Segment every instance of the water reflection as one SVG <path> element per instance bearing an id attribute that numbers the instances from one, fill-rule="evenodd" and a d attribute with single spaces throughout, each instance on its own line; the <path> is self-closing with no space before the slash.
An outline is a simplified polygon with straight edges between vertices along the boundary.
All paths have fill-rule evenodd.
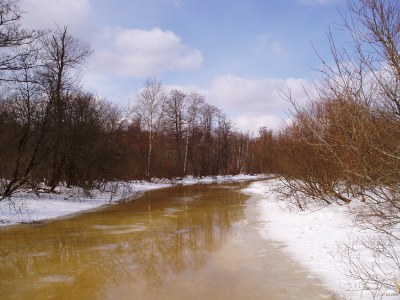
<path id="1" fill-rule="evenodd" d="M 69 219 L 54 221 L 41 226 L 26 225 L 0 229 L 0 288 L 3 299 L 44 299 L 48 298 L 67 299 L 103 299 L 109 290 L 119 286 L 135 285 L 148 289 L 154 289 L 163 285 L 164 280 L 170 276 L 201 268 L 206 262 L 209 255 L 223 244 L 234 228 L 234 224 L 243 218 L 243 210 L 241 204 L 246 198 L 230 186 L 208 186 L 178 187 L 151 192 L 132 203 L 126 203 L 82 215 Z"/>

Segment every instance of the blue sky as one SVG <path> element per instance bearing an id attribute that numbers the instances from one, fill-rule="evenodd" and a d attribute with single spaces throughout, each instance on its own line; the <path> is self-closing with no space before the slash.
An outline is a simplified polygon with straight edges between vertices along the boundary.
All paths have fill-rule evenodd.
<path id="1" fill-rule="evenodd" d="M 83 76 L 83 84 L 98 94 L 120 105 L 132 104 L 146 77 L 155 76 L 161 79 L 166 88 L 179 88 L 187 92 L 197 91 L 205 95 L 208 102 L 223 110 L 239 129 L 256 131 L 261 125 L 276 129 L 286 120 L 289 106 L 277 93 L 277 89 L 290 88 L 299 101 L 305 101 L 301 86 L 310 87 L 317 74 L 312 68 L 318 68 L 320 62 L 313 49 L 312 43 L 321 56 L 329 59 L 329 50 L 326 33 L 330 27 L 339 43 L 344 43 L 346 35 L 339 25 L 342 21 L 339 12 L 346 13 L 344 0 L 155 0 L 21 0 L 21 7 L 25 11 L 24 24 L 29 27 L 44 28 L 58 26 L 68 26 L 71 33 L 89 43 L 95 52 L 89 60 Z"/>

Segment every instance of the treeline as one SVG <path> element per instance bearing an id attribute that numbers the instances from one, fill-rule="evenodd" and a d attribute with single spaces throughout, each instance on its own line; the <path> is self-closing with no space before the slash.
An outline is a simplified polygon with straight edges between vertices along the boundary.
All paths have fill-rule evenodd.
<path id="1" fill-rule="evenodd" d="M 132 121 L 128 127 L 128 140 L 132 145 L 131 149 L 135 149 L 129 164 L 133 168 L 131 173 L 138 177 L 150 178 L 154 176 L 161 177 L 179 177 L 187 175 L 201 176 L 227 174 L 236 174 L 244 172 L 260 172 L 261 168 L 254 154 L 257 148 L 255 139 L 246 134 L 234 130 L 233 125 L 222 111 L 206 102 L 204 97 L 196 92 L 188 94 L 178 90 L 165 91 L 160 81 L 150 78 L 145 83 L 144 87 L 138 94 L 136 104 L 131 110 Z"/>
<path id="2" fill-rule="evenodd" d="M 79 82 L 85 62 L 92 52 L 88 45 L 70 35 L 66 27 L 52 31 L 39 31 L 20 29 L 21 14 L 17 0 L 0 0 L 0 80 L 1 84 L 0 115 L 0 195 L 8 197 L 23 186 L 36 190 L 43 182 L 49 191 L 53 192 L 60 183 L 88 188 L 98 187 L 108 181 L 116 180 L 149 179 L 156 177 L 168 178 L 189 175 L 199 176 L 243 173 L 259 173 L 264 169 L 256 153 L 259 149 L 257 139 L 233 129 L 233 125 L 219 109 L 207 103 L 204 97 L 196 93 L 186 94 L 179 90 L 166 91 L 159 80 L 152 78 L 148 79 L 138 94 L 135 106 L 128 111 L 94 95 L 81 87 Z"/>

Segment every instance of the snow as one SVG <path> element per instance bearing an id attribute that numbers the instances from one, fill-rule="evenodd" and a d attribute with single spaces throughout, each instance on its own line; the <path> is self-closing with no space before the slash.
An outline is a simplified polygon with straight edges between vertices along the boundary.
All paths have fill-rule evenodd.
<path id="1" fill-rule="evenodd" d="M 113 203 L 129 198 L 134 198 L 140 193 L 148 190 L 164 188 L 179 184 L 185 185 L 192 184 L 206 184 L 216 182 L 223 182 L 249 180 L 262 178 L 262 175 L 249 175 L 241 174 L 233 176 L 222 176 L 195 178 L 190 176 L 180 179 L 169 180 L 163 179 L 154 179 L 150 182 L 142 181 L 108 183 L 102 191 L 98 190 L 90 190 L 88 195 L 82 189 L 74 188 L 68 188 L 60 186 L 56 189 L 56 193 L 40 193 L 39 195 L 29 192 L 19 192 L 11 197 L 0 201 L 0 226 L 9 225 L 27 222 L 39 222 L 45 220 L 64 216 L 96 208 L 105 205 Z"/>
<path id="2" fill-rule="evenodd" d="M 216 182 L 220 182 L 218 183 L 225 182 L 239 181 L 248 180 L 253 180 L 263 178 L 266 176 L 264 175 L 256 175 L 240 174 L 238 175 L 230 175 L 222 176 L 204 177 L 199 178 L 191 176 L 188 176 L 178 181 L 179 184 L 189 185 L 192 184 L 206 184 Z"/>
<path id="3" fill-rule="evenodd" d="M 31 222 L 39 222 L 46 219 L 50 219 L 72 214 L 110 204 L 129 197 L 135 197 L 141 192 L 171 186 L 171 183 L 148 183 L 134 182 L 124 183 L 118 182 L 116 183 L 110 183 L 105 187 L 103 191 L 97 190 L 92 190 L 87 192 L 78 188 L 67 188 L 60 185 L 55 191 L 55 193 L 43 193 L 37 194 L 30 192 L 21 192 L 14 194 L 11 198 L 7 198 L 0 202 L 0 225 L 10 225 L 18 223 Z"/>
<path id="4" fill-rule="evenodd" d="M 309 271 L 324 282 L 328 289 L 332 290 L 337 295 L 345 299 L 373 299 L 372 294 L 362 288 L 360 282 L 346 276 L 346 267 L 338 250 L 338 245 L 353 243 L 369 233 L 358 228 L 353 223 L 347 206 L 333 205 L 318 208 L 313 211 L 302 211 L 288 208 L 286 204 L 278 200 L 278 196 L 273 189 L 274 185 L 279 184 L 277 180 L 256 181 L 243 191 L 258 198 L 259 220 L 261 224 L 259 231 L 262 238 L 283 243 L 283 249 Z M 383 299 L 400 299 L 400 295 L 396 291 L 387 290 L 380 293 Z M 373 257 L 362 257 L 368 260 Z"/>

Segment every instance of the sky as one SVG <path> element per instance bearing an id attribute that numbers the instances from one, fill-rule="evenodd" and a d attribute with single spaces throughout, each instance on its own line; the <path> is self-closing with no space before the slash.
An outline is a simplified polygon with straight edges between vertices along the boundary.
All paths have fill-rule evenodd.
<path id="1" fill-rule="evenodd" d="M 329 61 L 330 56 L 327 33 L 330 29 L 339 43 L 345 43 L 346 36 L 342 26 L 342 14 L 346 12 L 345 0 L 21 0 L 21 9 L 25 12 L 22 25 L 32 28 L 51 28 L 68 26 L 69 33 L 90 45 L 94 52 L 88 60 L 83 73 L 82 84 L 92 92 L 122 106 L 134 105 L 137 93 L 149 76 L 161 79 L 166 89 L 176 88 L 188 93 L 195 91 L 204 95 L 209 104 L 217 106 L 233 121 L 236 129 L 257 133 L 262 126 L 277 130 L 290 119 L 290 104 L 281 97 L 277 91 L 289 89 L 299 103 L 306 102 L 303 88 L 311 89 L 318 76 L 316 70 L 321 66 L 320 56 Z"/>

